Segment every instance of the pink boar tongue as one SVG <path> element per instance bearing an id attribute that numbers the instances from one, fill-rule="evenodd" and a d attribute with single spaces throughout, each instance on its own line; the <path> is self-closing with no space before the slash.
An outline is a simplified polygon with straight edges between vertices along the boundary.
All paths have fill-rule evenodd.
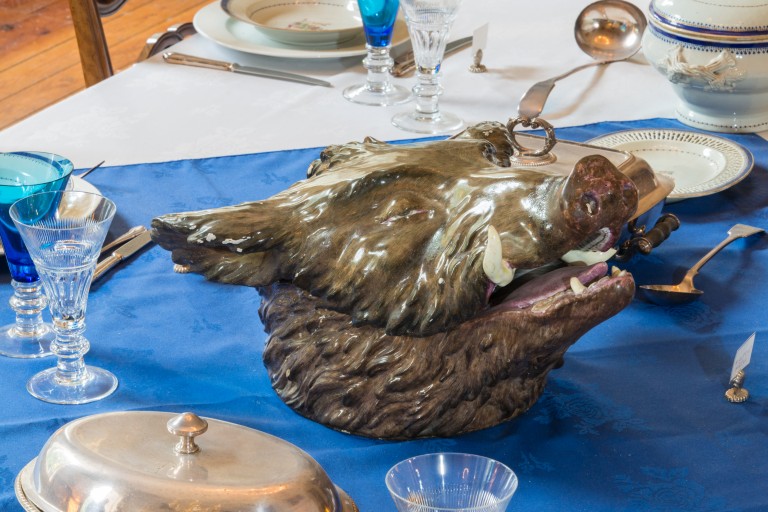
<path id="1" fill-rule="evenodd" d="M 568 266 L 553 270 L 526 283 L 511 293 L 503 302 L 503 307 L 511 309 L 524 308 L 562 291 L 570 289 L 570 281 L 572 277 L 577 277 L 582 284 L 586 286 L 590 283 L 607 274 L 607 263 L 601 262 L 588 266 Z"/>

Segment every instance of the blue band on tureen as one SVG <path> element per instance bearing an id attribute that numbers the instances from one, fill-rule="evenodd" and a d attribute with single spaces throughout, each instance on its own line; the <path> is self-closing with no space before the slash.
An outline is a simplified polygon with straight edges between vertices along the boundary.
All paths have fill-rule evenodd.
<path id="1" fill-rule="evenodd" d="M 768 51 L 768 40 L 759 42 L 733 42 L 720 40 L 714 41 L 701 40 L 694 37 L 688 37 L 665 30 L 652 23 L 648 25 L 648 29 L 661 39 L 674 44 L 682 44 L 687 47 L 695 47 L 703 49 L 705 51 L 720 51 L 724 49 L 729 49 L 737 52 L 753 54 L 758 53 L 764 53 Z"/>
<path id="2" fill-rule="evenodd" d="M 743 38 L 758 38 L 763 37 L 768 38 L 768 27 L 764 26 L 759 26 L 747 27 L 743 29 L 739 26 L 727 26 L 711 24 L 705 24 L 681 19 L 677 16 L 662 12 L 651 3 L 649 11 L 651 22 L 655 22 L 673 27 L 679 30 L 683 30 L 698 34 L 738 39 Z"/>

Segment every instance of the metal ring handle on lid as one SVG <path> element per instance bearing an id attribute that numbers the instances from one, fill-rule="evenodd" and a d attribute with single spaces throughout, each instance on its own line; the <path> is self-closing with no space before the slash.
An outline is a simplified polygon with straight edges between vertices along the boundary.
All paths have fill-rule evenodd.
<path id="1" fill-rule="evenodd" d="M 523 156 L 540 157 L 547 155 L 553 148 L 557 142 L 553 126 L 546 121 L 537 117 L 531 118 L 524 116 L 519 116 L 509 121 L 507 127 L 511 139 L 511 143 L 514 149 Z M 517 125 L 521 125 L 526 128 L 540 129 L 541 128 L 545 130 L 546 136 L 544 147 L 538 150 L 527 148 L 518 143 L 514 134 L 514 129 Z"/>

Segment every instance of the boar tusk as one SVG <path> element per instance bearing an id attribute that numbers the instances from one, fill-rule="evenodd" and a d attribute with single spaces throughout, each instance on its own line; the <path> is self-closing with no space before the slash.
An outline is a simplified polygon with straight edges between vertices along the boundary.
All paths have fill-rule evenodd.
<path id="1" fill-rule="evenodd" d="M 577 277 L 571 277 L 570 282 L 570 286 L 575 295 L 579 295 L 583 293 L 586 289 L 586 288 L 580 281 Z"/>
<path id="2" fill-rule="evenodd" d="M 572 250 L 562 256 L 561 259 L 567 263 L 571 264 L 580 262 L 589 265 L 600 262 L 604 262 L 611 258 L 616 254 L 617 250 L 616 248 L 612 248 L 604 252 L 596 251 L 592 251 Z"/>
<path id="3" fill-rule="evenodd" d="M 488 239 L 483 258 L 483 269 L 487 277 L 495 284 L 501 286 L 505 286 L 513 280 L 515 271 L 508 263 L 502 259 L 502 248 L 500 236 L 495 228 L 491 224 L 488 227 Z"/>

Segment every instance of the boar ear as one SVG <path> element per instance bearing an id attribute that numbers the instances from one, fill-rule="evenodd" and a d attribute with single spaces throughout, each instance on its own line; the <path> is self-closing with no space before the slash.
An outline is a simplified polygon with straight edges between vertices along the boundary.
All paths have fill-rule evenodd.
<path id="1" fill-rule="evenodd" d="M 284 249 L 272 250 L 283 244 L 287 234 L 280 229 L 279 212 L 267 201 L 263 201 L 216 209 L 170 214 L 155 218 L 152 222 L 152 239 L 162 247 L 172 252 L 173 262 L 186 266 L 190 271 L 204 274 L 206 278 L 216 281 L 254 286 L 267 285 L 281 278 L 281 257 L 290 258 Z"/>

